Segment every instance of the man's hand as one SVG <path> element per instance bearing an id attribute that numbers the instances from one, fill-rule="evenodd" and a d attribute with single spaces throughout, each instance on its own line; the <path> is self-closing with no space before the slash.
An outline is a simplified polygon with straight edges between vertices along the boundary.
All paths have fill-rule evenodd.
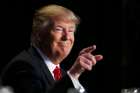
<path id="1" fill-rule="evenodd" d="M 74 78 L 78 79 L 79 77 L 82 73 L 83 72 L 86 70 L 90 71 L 91 70 L 92 70 L 93 65 L 95 65 L 97 61 L 99 61 L 103 59 L 103 56 L 101 55 L 93 55 L 90 53 L 96 49 L 96 45 L 94 45 L 83 49 L 79 54 L 79 55 L 76 60 L 74 64 L 70 69 L 69 72 L 72 76 Z"/>

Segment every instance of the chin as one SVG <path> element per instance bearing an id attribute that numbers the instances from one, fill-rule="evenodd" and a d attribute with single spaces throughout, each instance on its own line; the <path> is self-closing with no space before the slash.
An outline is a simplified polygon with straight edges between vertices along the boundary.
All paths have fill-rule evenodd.
<path id="1" fill-rule="evenodd" d="M 61 53 L 60 55 L 62 59 L 65 59 L 69 54 L 69 52 L 64 52 L 66 53 Z"/>

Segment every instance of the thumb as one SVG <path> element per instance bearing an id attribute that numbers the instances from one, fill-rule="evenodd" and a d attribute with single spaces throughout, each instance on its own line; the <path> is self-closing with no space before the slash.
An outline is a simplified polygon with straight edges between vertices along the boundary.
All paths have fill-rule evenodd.
<path id="1" fill-rule="evenodd" d="M 102 60 L 103 58 L 103 56 L 101 55 L 95 55 L 95 59 L 98 61 Z"/>

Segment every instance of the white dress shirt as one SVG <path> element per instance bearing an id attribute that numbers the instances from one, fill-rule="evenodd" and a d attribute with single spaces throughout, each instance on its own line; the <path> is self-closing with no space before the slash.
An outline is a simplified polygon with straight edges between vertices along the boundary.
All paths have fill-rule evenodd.
<path id="1" fill-rule="evenodd" d="M 59 63 L 58 65 L 53 64 L 53 62 L 51 62 L 47 56 L 43 54 L 39 48 L 35 47 L 37 50 L 39 54 L 40 54 L 44 61 L 50 72 L 54 79 L 54 76 L 53 72 L 56 66 L 60 67 Z M 69 72 L 68 70 L 67 73 L 70 78 L 71 79 L 74 86 L 80 93 L 84 93 L 85 91 L 84 87 L 80 84 L 79 80 L 72 77 L 72 76 Z"/>
<path id="2" fill-rule="evenodd" d="M 43 54 L 39 48 L 36 48 L 39 54 L 40 54 L 44 61 L 50 72 L 54 79 L 54 75 L 53 72 L 56 66 L 60 67 L 59 63 L 58 65 L 53 64 L 46 55 Z"/>

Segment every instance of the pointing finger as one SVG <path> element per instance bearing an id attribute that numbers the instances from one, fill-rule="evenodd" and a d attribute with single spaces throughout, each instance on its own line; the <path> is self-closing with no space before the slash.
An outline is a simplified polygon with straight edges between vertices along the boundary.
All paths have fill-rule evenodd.
<path id="1" fill-rule="evenodd" d="M 96 49 L 96 45 L 94 45 L 83 49 L 80 53 L 80 55 L 84 53 L 90 53 Z"/>

